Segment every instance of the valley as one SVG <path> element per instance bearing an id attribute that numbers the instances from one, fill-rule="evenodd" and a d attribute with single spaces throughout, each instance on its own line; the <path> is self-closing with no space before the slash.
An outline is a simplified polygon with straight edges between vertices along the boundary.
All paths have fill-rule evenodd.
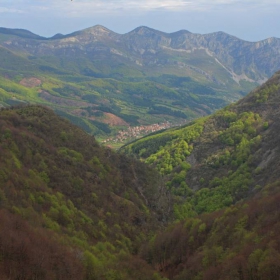
<path id="1" fill-rule="evenodd" d="M 164 122 L 179 123 L 210 114 L 230 103 L 238 100 L 255 87 L 269 78 L 279 67 L 279 39 L 273 38 L 254 43 L 244 41 L 223 32 L 202 35 L 183 30 L 172 33 L 165 33 L 143 26 L 124 34 L 118 34 L 99 25 L 66 35 L 59 35 L 49 38 L 44 38 L 25 30 L 0 29 L 0 104 L 4 106 L 23 103 L 42 104 L 53 109 L 62 116 L 67 118 L 91 134 L 95 135 L 99 141 L 109 138 L 116 138 L 119 131 L 126 126 L 134 127 Z"/>
<path id="2" fill-rule="evenodd" d="M 159 123 L 148 125 L 144 125 L 132 127 L 128 127 L 127 129 L 120 130 L 115 137 L 108 138 L 102 141 L 101 143 L 107 145 L 111 147 L 116 144 L 120 147 L 125 143 L 130 142 L 134 140 L 155 132 L 167 129 L 173 127 L 181 126 L 186 122 L 184 121 L 180 122 L 182 123 L 177 123 L 173 124 L 169 122 Z"/>
<path id="3" fill-rule="evenodd" d="M 119 34 L 99 25 L 66 35 L 58 34 L 50 38 L 45 38 L 25 30 L 0 28 L 0 279 L 77 280 L 266 280 L 279 280 L 280 270 L 280 162 L 280 109 L 280 39 L 271 38 L 258 42 L 247 42 L 222 32 L 201 35 L 182 30 L 171 34 L 141 26 L 125 34 Z"/>
<path id="4" fill-rule="evenodd" d="M 187 124 L 159 131 L 124 146 L 119 153 L 99 145 L 93 137 L 44 106 L 25 105 L 0 109 L 0 153 L 1 157 L 0 186 L 0 217 L 2 230 L 0 235 L 1 259 L 0 273 L 12 279 L 42 275 L 38 279 L 51 279 L 55 276 L 59 279 L 115 279 L 164 280 L 171 279 L 242 279 L 248 277 L 264 280 L 278 278 L 280 249 L 279 244 L 279 133 L 280 72 L 235 104 L 230 105 L 209 116 L 195 120 Z M 37 254 L 46 258 L 43 267 Z"/>

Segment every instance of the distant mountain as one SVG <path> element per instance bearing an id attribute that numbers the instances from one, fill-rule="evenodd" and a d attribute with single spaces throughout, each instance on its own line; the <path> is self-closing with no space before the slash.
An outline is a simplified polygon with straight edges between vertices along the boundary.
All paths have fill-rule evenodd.
<path id="1" fill-rule="evenodd" d="M 172 33 L 166 33 L 142 26 L 126 34 L 118 34 L 102 26 L 99 25 L 66 35 L 57 34 L 51 38 L 42 38 L 28 31 L 11 29 L 0 29 L 0 75 L 12 83 L 20 83 L 21 87 L 11 93 L 2 85 L 2 96 L 0 101 L 3 106 L 20 102 L 33 102 L 46 104 L 85 129 L 88 133 L 93 133 L 104 139 L 110 134 L 113 138 L 119 130 L 127 129 L 128 126 L 147 125 L 168 121 L 175 125 L 199 116 L 207 115 L 231 102 L 239 99 L 256 86 L 264 81 L 280 68 L 280 39 L 272 38 L 257 42 L 247 42 L 221 32 L 203 35 L 183 30 Z M 34 89 L 32 95 L 26 95 L 26 79 L 35 79 L 42 81 Z"/>
<path id="2" fill-rule="evenodd" d="M 93 60 L 96 55 L 108 54 L 115 59 L 120 58 L 126 63 L 132 62 L 136 68 L 138 66 L 147 67 L 172 66 L 172 68 L 190 70 L 198 73 L 208 79 L 215 79 L 219 82 L 226 84 L 228 82 L 221 80 L 217 71 L 222 70 L 227 73 L 228 78 L 238 82 L 243 81 L 258 82 L 260 83 L 269 77 L 280 68 L 279 56 L 280 39 L 272 38 L 257 42 L 247 42 L 222 32 L 218 32 L 204 35 L 191 33 L 183 30 L 172 33 L 165 33 L 146 27 L 139 27 L 132 31 L 123 35 L 115 33 L 104 27 L 98 25 L 93 27 L 66 35 L 57 35 L 48 39 L 48 43 L 38 41 L 38 39 L 47 40 L 28 31 L 13 29 L 0 29 L 0 33 L 16 35 L 25 39 L 36 39 L 36 41 L 30 41 L 20 40 L 13 38 L 8 44 L 4 42 L 3 45 L 18 50 L 24 50 L 30 53 L 38 55 L 63 55 L 68 56 L 79 55 L 82 51 L 85 56 Z M 209 61 L 199 62 L 199 57 L 205 59 L 207 56 Z M 105 60 L 103 56 L 103 63 L 110 63 Z M 215 63 L 209 70 L 210 64 Z M 189 69 L 192 66 L 198 69 Z M 215 69 L 217 67 L 222 69 Z"/>

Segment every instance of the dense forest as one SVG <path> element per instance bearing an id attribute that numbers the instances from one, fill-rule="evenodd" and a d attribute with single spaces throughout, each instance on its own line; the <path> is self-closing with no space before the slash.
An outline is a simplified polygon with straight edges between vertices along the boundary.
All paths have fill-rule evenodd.
<path id="1" fill-rule="evenodd" d="M 237 103 L 218 111 L 210 116 L 199 119 L 179 128 L 175 128 L 151 135 L 126 145 L 121 150 L 122 152 L 135 157 L 154 167 L 164 176 L 166 186 L 177 198 L 178 202 L 174 207 L 175 214 L 178 219 L 206 212 L 212 212 L 223 208 L 246 198 L 266 185 L 278 179 L 278 167 L 277 157 L 279 150 L 278 144 L 280 140 L 277 132 L 279 125 L 279 111 L 276 105 L 279 101 L 280 90 L 279 81 L 279 72 L 273 78 Z"/>
<path id="2" fill-rule="evenodd" d="M 227 280 L 240 279 L 249 280 L 253 279 L 260 280 L 276 280 L 280 279 L 280 226 L 279 221 L 280 217 L 279 202 L 280 204 L 279 181 L 273 184 L 268 185 L 257 195 L 252 199 L 229 207 L 224 210 L 200 215 L 192 218 L 188 218 L 171 226 L 165 231 L 159 234 L 149 242 L 142 252 L 142 257 L 145 259 L 170 279 L 183 280 L 189 279 L 194 280 L 202 279 L 205 280 Z"/>
<path id="3" fill-rule="evenodd" d="M 35 106 L 26 106 L 15 108 L 0 110 L 0 155 L 1 159 L 0 178 L 1 227 L 0 246 L 0 279 L 161 279 L 150 266 L 136 256 L 141 244 L 168 221 L 170 209 L 170 197 L 158 174 L 144 164 L 115 153 L 111 150 L 99 147 L 93 136 L 88 135 L 82 130 L 54 114 L 49 108 Z"/>
<path id="4" fill-rule="evenodd" d="M 208 117 L 190 123 L 184 127 L 168 130 L 145 137 L 123 147 L 122 152 L 132 155 L 153 166 L 164 176 L 166 187 L 173 193 L 175 222 L 164 231 L 159 233 L 142 248 L 142 257 L 170 279 L 280 279 L 280 273 L 279 182 L 279 127 L 280 73 L 278 72 L 269 81 L 258 88 L 237 103 L 229 106 Z"/>
<path id="5" fill-rule="evenodd" d="M 179 128 L 174 128 L 150 135 L 123 147 L 119 153 L 99 145 L 95 138 L 43 106 L 27 105 L 0 109 L 0 271 L 1 279 L 74 279 L 99 280 L 144 279 L 204 280 L 211 279 L 278 280 L 280 275 L 279 178 L 280 171 L 279 156 L 279 129 L 280 73 L 276 73 L 269 81 L 252 92 L 242 100 L 221 110 L 210 116 L 199 119 Z"/>

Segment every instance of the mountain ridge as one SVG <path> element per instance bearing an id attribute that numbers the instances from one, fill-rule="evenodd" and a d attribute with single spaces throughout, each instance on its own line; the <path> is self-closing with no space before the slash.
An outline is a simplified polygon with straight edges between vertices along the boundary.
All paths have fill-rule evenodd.
<path id="1" fill-rule="evenodd" d="M 114 45 L 107 45 L 108 50 L 113 47 L 117 49 L 119 53 L 133 50 L 137 56 L 142 56 L 142 63 L 146 63 L 143 55 L 153 56 L 166 48 L 171 51 L 184 51 L 192 53 L 199 50 L 205 50 L 207 55 L 219 60 L 219 63 L 226 69 L 228 69 L 237 75 L 244 74 L 250 79 L 256 80 L 257 71 L 266 65 L 256 57 L 262 54 L 268 44 L 275 55 L 279 55 L 276 49 L 280 48 L 280 39 L 274 38 L 269 38 L 256 42 L 250 42 L 242 40 L 236 37 L 223 32 L 216 32 L 208 34 L 197 34 L 186 31 L 180 31 L 171 33 L 167 33 L 143 26 L 138 27 L 130 32 L 123 34 L 116 33 L 101 25 L 97 25 L 65 35 L 56 36 L 49 38 L 42 38 L 47 43 L 42 45 L 47 50 L 49 44 L 55 43 L 54 48 L 58 42 L 66 47 L 67 39 L 70 44 L 79 44 L 87 46 L 99 41 L 103 44 L 109 44 L 108 40 Z M 277 63 L 273 62 L 273 65 L 267 66 L 259 74 L 261 80 L 268 77 L 280 67 Z M 254 70 L 244 72 L 244 65 L 245 61 Z M 32 50 L 32 40 L 27 50 L 35 53 L 40 46 L 36 44 L 36 49 Z M 13 34 L 16 32 L 12 29 L 9 31 Z M 23 44 L 21 48 L 25 48 Z"/>
<path id="2" fill-rule="evenodd" d="M 177 31 L 167 32 L 148 27 L 149 26 L 139 26 L 135 28 L 130 31 L 122 33 L 116 32 L 102 25 L 98 24 L 96 24 L 96 25 L 79 30 L 64 34 L 60 33 L 58 33 L 52 36 L 48 37 L 42 36 L 32 32 L 26 29 L 18 28 L 14 28 L 0 27 L 0 33 L 7 34 L 11 34 L 19 36 L 24 36 L 24 34 L 34 36 L 34 38 L 52 40 L 55 36 L 59 35 L 60 36 L 69 36 L 74 35 L 79 32 L 82 32 L 88 30 L 95 30 L 93 29 L 105 30 L 112 33 L 119 35 L 125 35 L 130 33 L 137 32 L 141 29 L 149 30 L 155 32 L 156 32 L 167 35 L 173 35 L 182 33 L 185 34 L 191 34 L 204 36 L 206 35 L 219 34 L 223 34 L 227 36 L 233 37 L 245 42 L 254 43 L 260 42 L 273 39 L 280 39 L 280 38 L 276 37 L 270 37 L 255 41 L 251 41 L 244 39 L 240 39 L 239 37 L 223 31 L 215 31 L 208 33 L 195 33 L 185 29 L 182 29 Z M 23 34 L 20 33 L 22 30 Z"/>

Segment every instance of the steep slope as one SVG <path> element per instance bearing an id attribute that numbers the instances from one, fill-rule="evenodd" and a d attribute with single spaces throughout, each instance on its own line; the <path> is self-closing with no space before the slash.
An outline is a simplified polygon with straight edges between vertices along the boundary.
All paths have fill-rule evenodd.
<path id="1" fill-rule="evenodd" d="M 152 163 L 159 168 L 162 173 L 166 174 L 169 181 L 167 183 L 174 193 L 182 198 L 174 208 L 179 221 L 160 232 L 141 248 L 141 256 L 169 279 L 184 280 L 201 279 L 205 280 L 264 279 L 278 280 L 280 273 L 280 229 L 279 225 L 280 181 L 280 167 L 279 163 L 280 145 L 279 132 L 280 71 L 267 82 L 252 92 L 245 98 L 237 103 L 217 112 L 211 116 L 197 121 L 183 128 L 164 132 L 149 136 L 126 146 L 125 151 L 147 157 L 147 162 Z"/>
<path id="2" fill-rule="evenodd" d="M 146 137 L 123 147 L 121 151 L 140 157 L 146 162 L 156 167 L 161 173 L 166 175 L 166 184 L 177 196 L 182 198 L 184 205 L 175 205 L 175 210 L 178 218 L 204 212 L 210 212 L 230 205 L 249 196 L 266 185 L 279 179 L 279 164 L 278 160 L 280 139 L 277 133 L 280 125 L 279 121 L 280 73 L 278 72 L 267 82 L 252 92 L 238 103 L 231 105 L 209 117 L 195 121 L 182 128 L 167 130 L 163 132 Z"/>
<path id="3" fill-rule="evenodd" d="M 18 275 L 25 279 L 112 279 L 113 275 L 122 279 L 153 279 L 153 272 L 150 267 L 134 256 L 142 242 L 168 219 L 170 208 L 169 196 L 157 173 L 143 164 L 119 155 L 108 149 L 100 148 L 95 139 L 65 120 L 60 118 L 47 108 L 34 106 L 29 106 L 11 109 L 1 109 L 0 114 L 0 212 L 1 228 L 0 243 L 1 251 L 0 274 L 5 275 L 7 279 L 18 279 Z M 48 248 L 42 256 L 38 257 L 43 248 Z M 5 231 L 10 232 L 9 236 L 1 233 Z M 55 260 L 61 256 L 60 261 Z M 21 270 L 26 264 L 27 268 Z M 40 242 L 42 247 L 38 249 Z M 79 277 L 76 271 L 80 271 Z"/>

